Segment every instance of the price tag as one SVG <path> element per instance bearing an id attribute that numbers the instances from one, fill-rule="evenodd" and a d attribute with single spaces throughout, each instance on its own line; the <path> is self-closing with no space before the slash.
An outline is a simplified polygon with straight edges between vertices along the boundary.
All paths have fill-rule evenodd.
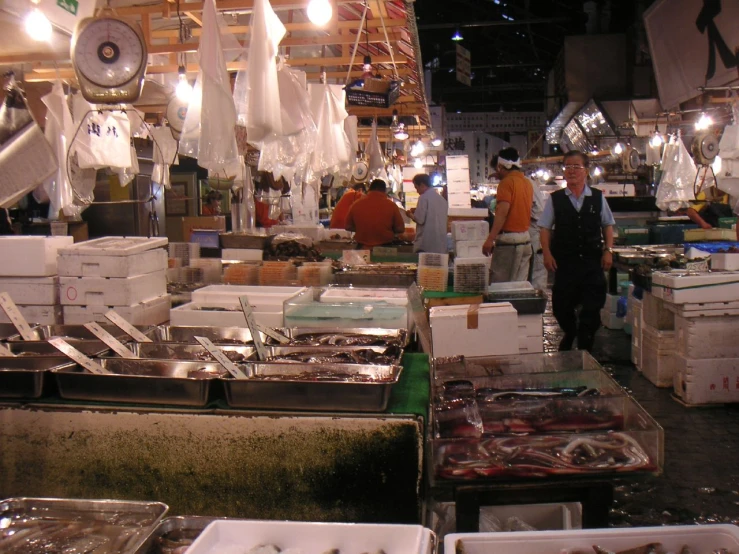
<path id="1" fill-rule="evenodd" d="M 242 296 L 239 298 L 242 309 L 245 316 L 247 325 L 250 330 L 256 349 L 259 360 L 264 361 L 267 357 L 267 351 L 264 345 L 259 331 L 259 327 L 257 324 L 251 307 L 246 296 Z"/>
<path id="2" fill-rule="evenodd" d="M 15 357 L 15 355 L 8 347 L 1 343 L 0 344 L 0 356 L 5 357 Z"/>
<path id="3" fill-rule="evenodd" d="M 258 330 L 274 340 L 275 340 L 281 344 L 288 344 L 292 341 L 290 338 L 272 328 L 264 326 L 257 324 Z"/>
<path id="4" fill-rule="evenodd" d="M 208 338 L 196 336 L 195 340 L 209 352 L 214 358 L 220 364 L 236 379 L 244 379 L 247 377 L 239 367 L 227 357 L 223 351 L 214 344 Z"/>
<path id="5" fill-rule="evenodd" d="M 47 341 L 68 357 L 92 373 L 100 375 L 110 374 L 110 372 L 75 348 L 61 338 L 54 338 Z"/>
<path id="6" fill-rule="evenodd" d="M 153 341 L 147 337 L 116 312 L 114 310 L 110 310 L 104 315 L 108 320 L 134 339 L 137 343 L 151 343 Z"/>
<path id="7" fill-rule="evenodd" d="M 34 341 L 38 339 L 32 331 L 29 325 L 7 292 L 2 292 L 0 295 L 0 306 L 4 311 L 19 333 L 24 340 Z"/>
<path id="8" fill-rule="evenodd" d="M 84 325 L 84 327 L 94 334 L 98 338 L 123 358 L 134 359 L 138 357 L 117 339 L 98 324 L 93 322 Z"/>

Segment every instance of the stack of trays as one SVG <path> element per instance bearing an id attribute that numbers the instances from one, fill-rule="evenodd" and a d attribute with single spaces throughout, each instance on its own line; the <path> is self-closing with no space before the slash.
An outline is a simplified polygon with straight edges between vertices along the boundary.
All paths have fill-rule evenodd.
<path id="1" fill-rule="evenodd" d="M 283 262 L 279 261 L 264 262 L 261 267 L 260 266 L 258 284 L 262 286 L 289 286 L 294 285 L 297 280 L 297 273 L 296 266 L 290 261 Z"/>
<path id="2" fill-rule="evenodd" d="M 30 322 L 49 325 L 62 323 L 62 309 L 60 304 L 57 259 L 57 250 L 73 245 L 72 237 L 63 236 L 47 237 L 17 236 L 0 237 L 0 258 L 8 262 L 0 266 L 0 291 L 8 293 L 25 319 Z M 5 312 L 0 310 L 0 322 L 9 322 Z"/>
<path id="3" fill-rule="evenodd" d="M 162 248 L 167 245 L 167 238 L 119 237 L 106 237 L 71 246 L 60 250 L 58 261 L 60 276 L 61 302 L 64 307 L 64 319 L 67 324 L 82 324 L 94 321 L 105 321 L 105 313 L 114 308 L 120 315 L 134 325 L 155 325 L 169 320 L 170 297 L 167 293 L 166 273 L 168 264 L 167 252 Z"/>
<path id="4" fill-rule="evenodd" d="M 297 268 L 297 277 L 301 286 L 323 286 L 331 283 L 333 271 L 332 265 L 330 260 L 323 262 L 305 262 Z"/>
<path id="5" fill-rule="evenodd" d="M 426 290 L 433 291 L 447 291 L 449 269 L 448 264 L 449 254 L 421 253 L 419 256 L 419 262 L 417 276 L 417 281 L 418 285 Z"/>
<path id="6" fill-rule="evenodd" d="M 260 267 L 256 264 L 240 263 L 236 264 L 232 264 L 224 268 L 223 280 L 225 285 L 239 285 L 252 286 L 257 284 L 259 276 Z"/>

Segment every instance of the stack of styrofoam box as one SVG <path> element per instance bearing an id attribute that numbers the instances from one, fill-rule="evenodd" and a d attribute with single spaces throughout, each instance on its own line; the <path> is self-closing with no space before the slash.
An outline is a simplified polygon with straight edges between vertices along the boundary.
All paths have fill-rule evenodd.
<path id="1" fill-rule="evenodd" d="M 675 331 L 676 345 L 674 359 L 675 366 L 673 384 L 675 394 L 684 402 L 691 405 L 716 403 L 739 402 L 739 343 L 736 336 L 736 330 L 739 323 L 739 271 L 725 271 L 699 274 L 657 272 L 653 274 L 653 291 L 657 291 L 666 300 L 665 307 L 675 314 Z"/>
<path id="2" fill-rule="evenodd" d="M 192 292 L 192 302 L 172 309 L 170 313 L 170 321 L 171 325 L 189 326 L 246 327 L 246 321 L 240 303 L 240 297 L 244 296 L 248 298 L 258 324 L 269 327 L 281 327 L 283 323 L 283 306 L 285 301 L 306 290 L 304 287 L 262 286 L 210 285 Z"/>
<path id="3" fill-rule="evenodd" d="M 541 353 L 544 351 L 543 336 L 543 316 L 540 314 L 518 314 L 518 321 L 519 347 L 519 353 L 523 354 L 534 353 Z"/>
<path id="4" fill-rule="evenodd" d="M 508 302 L 431 307 L 429 316 L 432 335 L 432 349 L 434 358 L 460 355 L 471 356 L 486 356 L 519 354 L 518 315 L 514 307 Z"/>
<path id="5" fill-rule="evenodd" d="M 629 305 L 627 313 L 630 322 L 632 326 L 631 357 L 632 362 L 639 371 L 641 371 L 642 365 L 642 346 L 643 314 L 643 301 L 635 297 L 633 293 L 633 284 L 630 288 L 628 301 Z"/>
<path id="6" fill-rule="evenodd" d="M 46 325 L 62 323 L 62 309 L 59 302 L 59 285 L 57 265 L 57 250 L 73 245 L 73 238 L 68 236 L 41 237 L 37 236 L 0 236 L 0 257 L 5 263 L 0 265 L 0 292 L 7 292 L 18 307 L 21 314 L 28 322 Z M 0 310 L 0 322 L 10 323 L 4 311 Z"/>
<path id="7" fill-rule="evenodd" d="M 618 302 L 621 296 L 619 295 L 606 294 L 606 301 L 604 307 L 600 310 L 601 322 L 605 328 L 615 330 L 624 328 L 625 321 L 624 317 L 618 317 L 617 312 Z"/>
<path id="8" fill-rule="evenodd" d="M 105 321 L 105 314 L 112 308 L 133 325 L 155 325 L 167 322 L 172 301 L 167 292 L 166 272 L 168 263 L 166 238 L 124 237 L 106 237 L 81 243 L 60 250 L 58 257 L 60 280 L 60 293 L 65 324 L 83 324 L 95 321 L 100 322 Z"/>
<path id="9" fill-rule="evenodd" d="M 642 302 L 641 355 L 641 371 L 648 380 L 659 387 L 668 387 L 672 385 L 674 371 L 675 327 L 675 321 L 674 314 L 666 308 L 664 301 L 656 297 L 652 293 L 645 291 Z"/>
<path id="10" fill-rule="evenodd" d="M 489 227 L 487 221 L 452 221 L 451 226 L 454 253 L 456 257 L 462 258 L 483 256 L 482 247 L 489 234 Z"/>

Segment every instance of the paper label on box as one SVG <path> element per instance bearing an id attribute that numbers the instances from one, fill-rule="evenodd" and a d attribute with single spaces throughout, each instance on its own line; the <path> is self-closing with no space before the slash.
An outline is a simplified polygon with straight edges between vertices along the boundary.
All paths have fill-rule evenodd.
<path id="1" fill-rule="evenodd" d="M 95 322 L 86 324 L 83 326 L 91 332 L 103 342 L 123 358 L 131 359 L 135 359 L 136 355 L 127 348 L 117 339 Z"/>
<path id="2" fill-rule="evenodd" d="M 195 340 L 209 352 L 219 364 L 220 364 L 236 379 L 245 379 L 246 375 L 242 372 L 240 368 L 225 355 L 222 350 L 212 343 L 208 338 L 196 336 Z"/>
<path id="3" fill-rule="evenodd" d="M 25 340 L 35 340 L 35 336 L 27 322 L 7 292 L 0 293 L 0 306 L 6 314 L 8 318 L 16 328 L 21 336 Z"/>
<path id="4" fill-rule="evenodd" d="M 467 329 L 478 329 L 479 323 L 479 312 L 480 304 L 471 304 L 468 309 L 467 314 Z"/>

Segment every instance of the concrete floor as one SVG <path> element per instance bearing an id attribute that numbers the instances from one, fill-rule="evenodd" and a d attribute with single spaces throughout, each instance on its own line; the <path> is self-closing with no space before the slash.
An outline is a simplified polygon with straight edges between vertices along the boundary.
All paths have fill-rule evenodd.
<path id="1" fill-rule="evenodd" d="M 672 389 L 657 388 L 641 375 L 630 361 L 631 338 L 622 331 L 600 329 L 594 346 L 593 355 L 620 384 L 627 389 L 664 429 L 664 474 L 658 477 L 649 477 L 636 482 L 621 482 L 616 485 L 614 505 L 610 520 L 611 526 L 652 526 L 666 524 L 720 523 L 730 522 L 739 525 L 739 404 L 718 405 L 710 407 L 685 407 L 671 397 Z M 555 351 L 562 335 L 549 309 L 544 317 L 545 347 L 547 351 Z"/>

